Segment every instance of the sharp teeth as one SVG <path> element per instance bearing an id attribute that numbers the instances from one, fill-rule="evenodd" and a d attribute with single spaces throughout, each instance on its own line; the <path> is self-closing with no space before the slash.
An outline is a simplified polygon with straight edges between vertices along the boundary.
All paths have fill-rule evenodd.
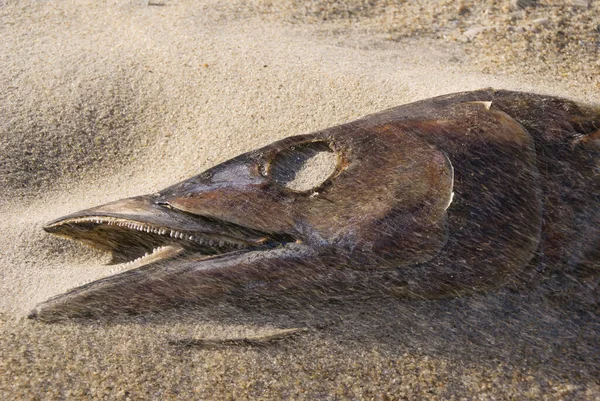
<path id="1" fill-rule="evenodd" d="M 227 239 L 215 238 L 211 238 L 211 234 L 201 234 L 197 235 L 186 232 L 182 232 L 164 227 L 157 227 L 144 223 L 107 217 L 107 218 L 93 216 L 95 217 L 81 218 L 74 222 L 88 222 L 98 224 L 114 225 L 127 228 L 133 230 L 160 235 L 164 235 L 176 239 L 180 239 L 188 241 L 192 241 L 198 244 L 217 248 L 238 249 L 244 249 L 250 245 L 243 242 L 239 242 L 235 240 L 228 241 Z M 269 238 L 265 237 L 256 241 L 256 245 L 266 242 Z M 139 258 L 127 263 L 133 263 L 139 261 Z M 158 252 L 156 248 L 151 253 Z"/>

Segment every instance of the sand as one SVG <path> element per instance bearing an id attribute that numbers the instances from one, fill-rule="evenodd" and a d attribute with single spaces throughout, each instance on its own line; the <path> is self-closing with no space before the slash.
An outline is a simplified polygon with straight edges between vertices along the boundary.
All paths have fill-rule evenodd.
<path id="1" fill-rule="evenodd" d="M 290 135 L 305 133 L 348 121 L 385 108 L 436 95 L 491 86 L 564 96 L 580 101 L 600 103 L 600 11 L 599 1 L 423 1 L 406 3 L 387 1 L 186 1 L 153 0 L 101 2 L 76 1 L 0 2 L 0 293 L 0 399 L 580 399 L 600 399 L 598 349 L 600 326 L 597 311 L 566 309 L 526 291 L 504 291 L 447 301 L 407 301 L 386 297 L 300 304 L 236 303 L 117 320 L 42 324 L 24 318 L 33 305 L 86 281 L 104 276 L 110 268 L 99 263 L 103 255 L 42 233 L 43 223 L 68 213 L 124 197 L 153 192 L 236 155 Z M 253 336 L 293 327 L 309 327 L 306 333 L 270 346 L 205 349 L 175 345 L 181 339 Z"/>

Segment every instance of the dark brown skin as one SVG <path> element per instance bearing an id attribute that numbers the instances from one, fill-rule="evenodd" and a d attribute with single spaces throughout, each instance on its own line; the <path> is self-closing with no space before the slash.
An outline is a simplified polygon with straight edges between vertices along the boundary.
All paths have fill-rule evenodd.
<path id="1" fill-rule="evenodd" d="M 312 134 L 291 137 L 237 157 L 156 194 L 127 199 L 69 215 L 46 226 L 46 231 L 113 252 L 116 261 L 130 261 L 157 246 L 170 245 L 167 251 L 139 267 L 74 289 L 37 306 L 30 316 L 45 320 L 118 313 L 136 313 L 167 308 L 190 302 L 204 302 L 236 294 L 338 293 L 349 286 L 368 287 L 413 297 L 438 298 L 486 290 L 530 278 L 543 271 L 559 270 L 583 278 L 597 275 L 600 256 L 600 109 L 548 96 L 488 89 L 448 95 L 394 108 Z M 335 152 L 337 162 L 333 173 L 313 189 L 297 193 L 275 177 L 297 153 Z"/>

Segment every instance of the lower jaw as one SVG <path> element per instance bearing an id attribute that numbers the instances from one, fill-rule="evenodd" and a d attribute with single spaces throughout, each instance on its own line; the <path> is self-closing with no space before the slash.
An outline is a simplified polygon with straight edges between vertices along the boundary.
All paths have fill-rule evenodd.
<path id="1" fill-rule="evenodd" d="M 248 291 L 256 294 L 277 292 L 286 287 L 303 287 L 314 269 L 309 261 L 317 257 L 318 250 L 304 244 L 286 243 L 276 247 L 262 247 L 255 249 L 211 255 L 195 254 L 188 249 L 160 249 L 136 262 L 141 266 L 132 264 L 114 274 L 107 274 L 55 296 L 37 305 L 28 317 L 50 322 L 67 319 L 138 314 L 160 311 L 187 304 L 207 304 L 216 300 L 221 300 L 223 295 L 233 290 Z M 293 265 L 300 269 L 287 269 Z M 167 257 L 172 251 L 174 256 Z"/>
<path id="2" fill-rule="evenodd" d="M 229 252 L 202 253 L 182 245 L 176 243 L 172 244 L 162 245 L 156 247 L 152 250 L 132 260 L 125 262 L 111 265 L 111 269 L 100 277 L 89 281 L 84 284 L 104 278 L 144 267 L 155 263 L 172 261 L 176 259 L 184 261 L 191 261 L 189 260 L 199 261 L 227 255 L 235 252 L 239 252 L 240 250 Z"/>

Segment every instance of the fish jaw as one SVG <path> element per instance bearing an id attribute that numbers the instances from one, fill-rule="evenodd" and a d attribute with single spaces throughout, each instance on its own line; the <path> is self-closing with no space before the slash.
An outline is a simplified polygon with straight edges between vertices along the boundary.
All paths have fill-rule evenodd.
<path id="1" fill-rule="evenodd" d="M 188 214 L 162 205 L 149 195 L 120 200 L 72 214 L 51 222 L 43 228 L 46 232 L 72 240 L 78 241 L 92 247 L 112 252 L 114 262 L 128 262 L 150 253 L 157 248 L 167 246 L 181 247 L 189 252 L 210 255 L 229 252 L 235 250 L 259 246 L 272 242 L 281 236 L 266 233 L 221 221 Z"/>
<path id="2" fill-rule="evenodd" d="M 314 266 L 313 261 L 319 257 L 315 249 L 304 244 L 289 243 L 275 248 L 263 248 L 259 250 L 243 250 L 207 257 L 194 257 L 165 259 L 94 281 L 66 292 L 37 305 L 27 317 L 45 322 L 53 322 L 76 318 L 84 318 L 135 314 L 162 311 L 185 304 L 200 305 L 210 303 L 244 287 L 252 287 L 253 291 L 271 292 L 273 288 L 289 286 L 315 275 L 311 270 Z"/>
<path id="3" fill-rule="evenodd" d="M 165 309 L 170 305 L 193 299 L 199 300 L 226 290 L 227 275 L 245 276 L 242 269 L 233 269 L 230 265 L 251 255 L 266 255 L 277 249 L 280 255 L 289 243 L 298 246 L 302 242 L 287 234 L 263 232 L 227 222 L 183 212 L 161 204 L 153 194 L 121 200 L 71 214 L 51 222 L 43 229 L 52 234 L 112 253 L 113 275 L 80 286 L 40 304 L 30 313 L 29 317 L 48 321 L 70 317 L 92 316 L 98 314 L 130 312 Z M 213 276 L 220 277 L 220 284 L 213 280 Z M 254 277 L 247 277 L 249 283 Z"/>

